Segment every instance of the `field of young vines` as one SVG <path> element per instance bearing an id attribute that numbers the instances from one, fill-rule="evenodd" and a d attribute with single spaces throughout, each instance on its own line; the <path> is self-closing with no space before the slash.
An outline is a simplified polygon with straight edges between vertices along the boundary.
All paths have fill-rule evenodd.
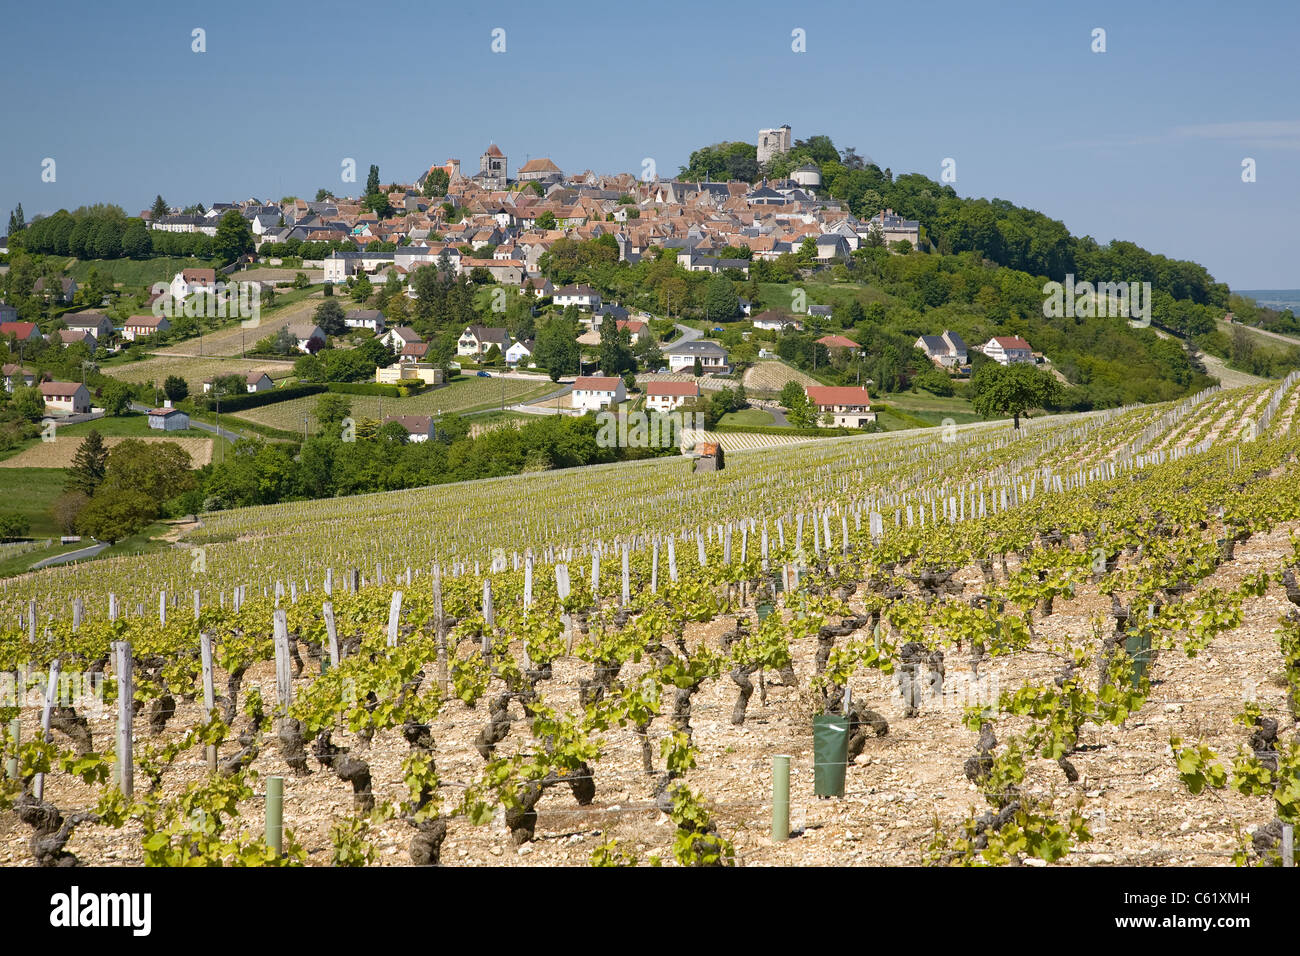
<path id="1" fill-rule="evenodd" d="M 171 551 L 45 570 L 0 585 L 0 865 L 964 865 L 1279 865 L 1284 824 L 1300 824 L 1300 379 L 1204 393 L 1177 404 L 1001 422 L 824 440 L 733 452 L 723 472 L 691 474 L 689 458 L 672 458 L 202 515 Z M 843 797 L 815 797 L 813 718 L 829 713 L 848 720 L 848 758 Z M 790 840 L 772 840 L 774 757 L 790 756 Z M 268 784 L 283 778 L 283 844 L 277 852 L 265 839 Z"/>

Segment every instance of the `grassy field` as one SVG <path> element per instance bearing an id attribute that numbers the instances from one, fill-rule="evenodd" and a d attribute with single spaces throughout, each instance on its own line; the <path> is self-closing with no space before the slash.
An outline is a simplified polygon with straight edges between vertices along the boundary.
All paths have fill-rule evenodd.
<path id="1" fill-rule="evenodd" d="M 83 438 L 58 433 L 55 442 L 38 441 L 0 462 L 0 469 L 19 470 L 63 469 L 70 467 Z M 148 442 L 171 441 L 183 448 L 191 457 L 193 467 L 198 468 L 210 462 L 212 458 L 214 435 L 193 430 L 169 433 L 164 437 L 162 431 L 150 431 L 148 435 L 132 436 L 121 435 L 105 437 L 105 445 L 111 450 L 113 446 L 133 438 Z"/>
<path id="2" fill-rule="evenodd" d="M 889 296 L 877 288 L 854 283 L 837 283 L 819 279 L 800 283 L 796 286 L 805 290 L 808 304 L 846 305 L 856 299 L 866 305 L 875 302 L 889 302 Z M 766 283 L 759 283 L 761 302 L 764 308 L 773 308 L 792 312 L 792 290 L 797 287 L 788 283 Z"/>
<path id="3" fill-rule="evenodd" d="M 279 362 L 261 359 L 243 359 L 219 356 L 189 357 L 177 355 L 157 354 L 143 360 L 110 367 L 105 371 L 114 377 L 130 383 L 154 382 L 160 385 L 169 376 L 176 375 L 185 379 L 189 385 L 191 395 L 201 394 L 203 381 L 221 375 L 265 372 L 275 381 L 292 374 L 292 361 Z"/>
<path id="4" fill-rule="evenodd" d="M 932 424 L 940 424 L 948 417 L 958 424 L 962 424 L 983 420 L 972 408 L 968 400 L 953 396 L 949 397 L 936 396 L 931 393 L 919 390 L 915 392 L 908 391 L 891 394 L 882 394 L 870 393 L 873 400 L 890 406 L 908 415 Z"/>
<path id="5" fill-rule="evenodd" d="M 123 259 L 103 260 L 68 260 L 69 274 L 80 283 L 87 277 L 93 268 L 100 274 L 111 274 L 116 285 L 132 289 L 151 285 L 156 282 L 169 282 L 177 272 L 187 268 L 215 268 L 219 263 L 194 258 L 174 257 L 160 257 L 142 260 Z"/>
<path id="6" fill-rule="evenodd" d="M 106 443 L 110 446 L 129 437 L 157 440 L 176 440 L 194 456 L 196 467 L 206 463 L 215 449 L 211 443 L 218 440 L 212 433 L 195 428 L 166 433 L 148 428 L 148 416 L 139 412 L 122 416 L 105 417 L 88 422 L 59 426 L 56 432 L 56 441 L 48 443 L 37 438 L 0 455 L 0 468 L 62 468 L 70 464 L 76 449 L 90 430 L 96 430 L 106 438 Z"/>
<path id="7" fill-rule="evenodd" d="M 57 537 L 63 532 L 54 524 L 51 514 L 51 509 L 54 502 L 64 490 L 65 472 L 60 468 L 0 468 L 0 499 L 5 502 L 0 511 L 7 512 L 16 512 L 27 517 L 31 524 L 30 533 L 32 537 Z"/>
<path id="8" fill-rule="evenodd" d="M 504 390 L 505 405 L 515 404 L 545 395 L 557 388 L 553 383 L 496 377 L 490 378 L 471 377 L 459 379 L 446 386 L 404 399 L 384 398 L 373 396 L 350 395 L 353 418 L 410 415 L 464 414 L 469 412 L 499 408 Z M 248 410 L 229 416 L 237 422 L 243 420 L 287 431 L 301 431 L 305 417 L 312 420 L 319 396 L 314 395 Z"/>
<path id="9" fill-rule="evenodd" d="M 747 408 L 737 412 L 730 412 L 722 416 L 719 420 L 718 425 L 751 426 L 763 426 L 775 424 L 775 417 L 770 413 L 758 408 Z"/>

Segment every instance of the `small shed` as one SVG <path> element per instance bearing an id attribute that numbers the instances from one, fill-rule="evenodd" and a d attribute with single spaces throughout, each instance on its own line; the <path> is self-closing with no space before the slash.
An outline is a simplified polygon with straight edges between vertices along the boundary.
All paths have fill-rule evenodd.
<path id="1" fill-rule="evenodd" d="M 174 408 L 159 408 L 150 410 L 148 414 L 148 423 L 150 428 L 167 431 L 176 431 L 189 429 L 190 423 L 187 413 Z"/>
<path id="2" fill-rule="evenodd" d="M 725 466 L 725 458 L 722 446 L 718 443 L 706 443 L 702 442 L 696 444 L 693 454 L 693 472 L 710 472 L 723 470 Z"/>

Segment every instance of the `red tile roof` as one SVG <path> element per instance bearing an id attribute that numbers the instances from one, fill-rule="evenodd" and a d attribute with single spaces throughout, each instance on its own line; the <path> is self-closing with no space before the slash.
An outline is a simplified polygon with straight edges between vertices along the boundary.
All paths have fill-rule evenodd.
<path id="1" fill-rule="evenodd" d="M 694 382 L 664 381 L 657 381 L 647 384 L 645 393 L 649 396 L 683 396 L 694 397 L 699 395 L 698 385 Z"/>
<path id="2" fill-rule="evenodd" d="M 573 389 L 581 389 L 614 392 L 622 380 L 617 377 L 595 376 L 580 376 L 575 379 Z"/>
<path id="3" fill-rule="evenodd" d="M 1012 336 L 1010 337 L 993 337 L 993 341 L 997 342 L 1004 350 L 1011 349 L 1031 350 L 1031 347 L 1027 341 L 1019 337 Z"/>
<path id="4" fill-rule="evenodd" d="M 842 335 L 828 334 L 818 339 L 816 343 L 825 345 L 828 348 L 859 348 L 860 344 Z"/>
<path id="5" fill-rule="evenodd" d="M 867 406 L 871 403 L 866 389 L 861 387 L 817 386 L 806 386 L 806 393 L 809 399 L 819 406 L 834 406 L 838 405 L 855 406 Z"/>

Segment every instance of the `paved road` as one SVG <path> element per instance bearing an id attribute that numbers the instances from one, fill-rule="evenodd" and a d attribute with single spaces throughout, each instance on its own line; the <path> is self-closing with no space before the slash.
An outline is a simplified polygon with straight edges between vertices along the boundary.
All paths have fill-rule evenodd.
<path id="1" fill-rule="evenodd" d="M 28 570 L 36 570 L 44 567 L 67 563 L 93 557 L 109 546 L 105 543 L 97 543 L 88 547 L 47 558 L 32 564 Z"/>
<path id="2" fill-rule="evenodd" d="M 675 327 L 681 333 L 681 337 L 670 343 L 666 343 L 667 346 L 677 346 L 702 338 L 705 334 L 700 330 L 680 324 L 676 324 Z"/>
<path id="3" fill-rule="evenodd" d="M 209 432 L 220 436 L 233 443 L 241 440 L 245 437 L 217 426 L 191 418 L 190 427 Z M 130 407 L 137 412 L 147 412 L 151 409 L 148 406 L 133 402 Z"/>

